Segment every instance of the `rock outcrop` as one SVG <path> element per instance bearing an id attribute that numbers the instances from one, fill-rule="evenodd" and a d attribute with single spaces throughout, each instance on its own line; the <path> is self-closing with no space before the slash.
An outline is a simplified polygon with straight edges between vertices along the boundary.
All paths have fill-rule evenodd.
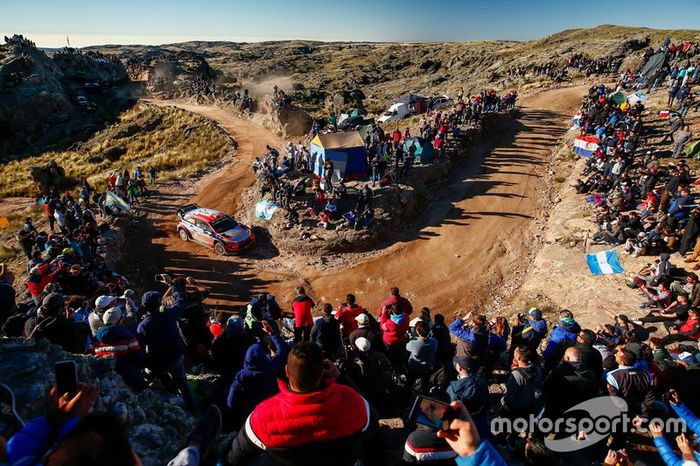
<path id="1" fill-rule="evenodd" d="M 118 403 L 126 406 L 127 423 L 132 446 L 145 466 L 159 466 L 165 464 L 177 454 L 194 426 L 194 420 L 185 410 L 182 400 L 178 397 L 154 390 L 147 390 L 135 394 L 114 371 L 114 362 L 110 359 L 64 353 L 59 346 L 49 344 L 48 340 L 28 341 L 16 339 L 2 339 L 0 343 L 0 371 L 3 375 L 3 381 L 14 390 L 19 414 L 26 420 L 47 414 L 51 401 L 47 391 L 55 384 L 54 364 L 67 359 L 76 361 L 79 381 L 97 385 L 101 392 L 93 408 L 94 413 L 112 411 Z"/>

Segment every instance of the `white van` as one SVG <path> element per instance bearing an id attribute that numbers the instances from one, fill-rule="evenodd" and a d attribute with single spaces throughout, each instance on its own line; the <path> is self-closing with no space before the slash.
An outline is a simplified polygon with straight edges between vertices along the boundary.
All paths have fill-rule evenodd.
<path id="1" fill-rule="evenodd" d="M 378 119 L 378 122 L 383 123 L 399 120 L 411 115 L 412 111 L 408 103 L 396 103 L 391 105 L 388 110 L 383 113 Z"/>

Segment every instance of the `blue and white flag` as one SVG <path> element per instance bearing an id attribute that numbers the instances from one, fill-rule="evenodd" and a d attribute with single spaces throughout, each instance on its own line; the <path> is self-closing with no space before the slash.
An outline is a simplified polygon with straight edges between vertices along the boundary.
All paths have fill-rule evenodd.
<path id="1" fill-rule="evenodd" d="M 620 274 L 625 272 L 619 261 L 617 254 L 615 250 L 607 250 L 592 254 L 586 254 L 586 260 L 590 270 L 593 275 L 614 274 Z"/>
<path id="2" fill-rule="evenodd" d="M 273 202 L 266 200 L 261 200 L 256 204 L 255 213 L 256 216 L 263 219 L 268 221 L 271 220 L 274 213 L 278 207 Z"/>

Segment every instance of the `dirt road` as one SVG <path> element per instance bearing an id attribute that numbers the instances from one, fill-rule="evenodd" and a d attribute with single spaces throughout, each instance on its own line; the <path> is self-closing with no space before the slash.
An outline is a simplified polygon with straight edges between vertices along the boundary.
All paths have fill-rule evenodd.
<path id="1" fill-rule="evenodd" d="M 172 273 L 192 275 L 211 289 L 211 304 L 221 310 L 236 310 L 254 293 L 267 290 L 287 302 L 295 285 L 304 285 L 317 302 L 337 303 L 349 292 L 356 294 L 361 305 L 374 309 L 388 293 L 388 288 L 395 285 L 419 307 L 425 306 L 448 315 L 488 301 L 491 295 L 499 293 L 516 270 L 522 270 L 533 250 L 532 239 L 535 232 L 535 219 L 540 215 L 539 198 L 551 149 L 566 128 L 566 122 L 587 88 L 581 86 L 549 91 L 524 99 L 520 104 L 522 109 L 520 118 L 503 124 L 489 146 L 474 150 L 472 163 L 449 181 L 444 198 L 433 203 L 425 225 L 403 232 L 395 244 L 348 268 L 329 271 L 311 267 L 298 257 L 286 257 L 273 251 L 253 252 L 243 257 L 220 258 L 198 246 L 182 242 L 175 236 L 174 211 L 180 206 L 191 201 L 233 213 L 240 207 L 242 190 L 254 182 L 250 167 L 254 156 L 263 153 L 266 142 L 279 147 L 282 142 L 254 123 L 238 119 L 220 109 L 176 103 L 178 107 L 201 114 L 218 122 L 238 142 L 237 161 L 205 178 L 194 186 L 170 187 L 156 197 L 146 208 L 149 225 L 137 234 L 135 253 L 131 255 L 132 265 L 141 275 L 165 269 Z"/>

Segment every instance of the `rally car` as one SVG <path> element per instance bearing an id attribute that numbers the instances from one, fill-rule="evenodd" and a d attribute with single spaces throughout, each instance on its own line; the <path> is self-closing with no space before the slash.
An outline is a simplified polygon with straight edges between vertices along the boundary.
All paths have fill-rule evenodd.
<path id="1" fill-rule="evenodd" d="M 219 255 L 224 255 L 240 251 L 252 245 L 255 240 L 255 236 L 249 228 L 237 222 L 229 216 L 219 211 L 203 208 L 195 204 L 189 204 L 178 210 L 177 213 L 179 220 L 177 227 L 178 234 L 183 241 L 194 241 L 212 249 Z"/>

